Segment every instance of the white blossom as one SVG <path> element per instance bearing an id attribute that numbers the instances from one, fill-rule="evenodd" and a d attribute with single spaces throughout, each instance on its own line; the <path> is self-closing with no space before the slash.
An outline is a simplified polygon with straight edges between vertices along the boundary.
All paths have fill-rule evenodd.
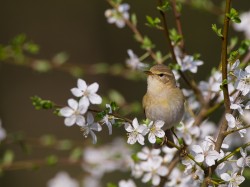
<path id="1" fill-rule="evenodd" d="M 125 129 L 128 133 L 128 138 L 127 143 L 130 144 L 134 144 L 138 141 L 141 145 L 144 145 L 144 137 L 147 133 L 148 131 L 146 126 L 144 125 L 140 125 L 136 117 L 132 122 L 132 126 L 130 123 L 125 123 Z"/>
<path id="2" fill-rule="evenodd" d="M 83 115 L 84 114 L 85 114 L 87 110 L 87 106 L 80 101 L 79 104 L 76 100 L 72 99 L 68 99 L 68 105 L 70 106 L 65 107 L 60 109 L 60 115 L 64 116 L 65 118 L 64 122 L 66 126 L 71 126 L 75 124 L 77 124 L 79 126 L 83 126 L 85 123 L 85 119 Z"/>
<path id="3" fill-rule="evenodd" d="M 128 49 L 127 52 L 129 56 L 129 60 L 128 58 L 126 61 L 127 66 L 133 70 L 143 70 L 148 67 L 148 65 L 141 62 L 137 55 L 135 54 L 134 53 L 131 49 Z"/>
<path id="4" fill-rule="evenodd" d="M 124 180 L 119 181 L 119 187 L 136 187 L 136 186 L 133 180 L 131 179 L 127 180 L 128 181 Z"/>
<path id="5" fill-rule="evenodd" d="M 83 149 L 83 159 L 84 161 L 82 165 L 83 170 L 90 174 L 92 176 L 98 179 L 101 179 L 104 175 L 106 173 L 114 172 L 115 170 L 126 171 L 130 168 L 131 162 L 131 150 L 126 142 L 121 138 L 115 138 L 111 143 L 97 147 L 90 146 Z"/>
<path id="6" fill-rule="evenodd" d="M 245 72 L 244 70 L 240 70 L 238 74 L 237 75 L 236 85 L 236 89 L 241 91 L 244 96 L 248 94 L 250 91 L 250 65 L 249 65 L 245 68 Z"/>
<path id="7" fill-rule="evenodd" d="M 156 142 L 156 137 L 161 138 L 163 138 L 165 136 L 165 132 L 161 129 L 164 125 L 165 122 L 160 120 L 158 120 L 154 122 L 152 120 L 148 126 L 149 131 L 148 138 L 149 142 L 153 144 Z"/>
<path id="8" fill-rule="evenodd" d="M 185 55 L 184 58 L 181 58 L 177 56 L 177 61 L 180 66 L 181 66 L 181 70 L 183 71 L 187 71 L 187 70 L 193 73 L 197 73 L 198 67 L 199 66 L 203 65 L 203 61 L 199 60 L 195 60 L 193 56 L 187 55 Z"/>
<path id="9" fill-rule="evenodd" d="M 194 119 L 193 118 L 189 118 L 185 123 L 186 124 L 181 123 L 181 125 L 177 126 L 177 129 L 180 133 L 177 134 L 182 137 L 187 145 L 190 145 L 192 143 L 193 139 L 193 138 L 197 138 L 200 134 L 200 130 L 198 126 L 193 126 L 194 122 Z"/>
<path id="10" fill-rule="evenodd" d="M 125 3 L 124 4 L 120 4 L 117 9 L 109 9 L 105 11 L 105 16 L 107 19 L 108 23 L 113 24 L 117 24 L 115 25 L 119 28 L 123 28 L 124 27 L 126 23 L 125 24 L 125 20 L 127 20 L 129 19 L 129 15 L 128 11 L 130 8 L 129 4 Z"/>
<path id="11" fill-rule="evenodd" d="M 243 127 L 242 123 L 239 119 L 235 118 L 232 114 L 226 113 L 225 117 L 228 123 L 228 126 L 231 128 L 236 128 L 238 129 Z M 244 134 L 246 134 L 246 129 L 242 129 L 238 131 L 241 137 L 244 137 Z"/>
<path id="12" fill-rule="evenodd" d="M 116 123 L 115 122 L 114 117 L 112 115 L 108 115 L 111 114 L 112 114 L 112 109 L 110 105 L 108 104 L 106 104 L 106 108 L 109 109 L 109 113 L 108 111 L 109 114 L 106 114 L 101 121 L 103 123 L 107 125 L 109 131 L 109 135 L 113 134 L 112 133 L 112 124 Z"/>
<path id="13" fill-rule="evenodd" d="M 245 12 L 241 14 L 240 14 L 239 18 L 240 16 L 241 22 L 239 23 L 234 23 L 233 26 L 236 31 L 240 31 L 244 32 L 245 35 L 247 39 L 250 39 L 250 31 L 249 27 L 250 23 L 250 11 L 246 12 Z"/>
<path id="14" fill-rule="evenodd" d="M 240 150 L 240 152 L 242 157 L 240 157 L 237 161 L 237 163 L 236 161 L 238 167 L 242 168 L 242 174 L 245 167 L 246 166 L 250 167 L 250 156 L 247 156 L 247 153 L 245 149 L 244 151 L 241 147 Z"/>
<path id="15" fill-rule="evenodd" d="M 93 113 L 88 112 L 90 113 L 87 113 L 87 122 L 83 127 L 82 125 L 83 135 L 85 137 L 87 137 L 89 133 L 91 135 L 93 144 L 96 144 L 97 140 L 97 138 L 94 132 L 95 131 L 101 131 L 102 129 L 101 125 L 98 123 L 94 122 L 94 118 L 92 114 Z"/>
<path id="16" fill-rule="evenodd" d="M 175 148 L 170 148 L 167 146 L 163 146 L 162 148 L 162 152 L 165 153 L 165 154 L 163 158 L 163 162 L 166 163 L 170 163 L 174 157 L 177 151 L 177 149 Z"/>
<path id="17" fill-rule="evenodd" d="M 238 99 L 238 97 L 235 101 L 231 101 L 234 100 L 230 97 L 231 102 L 230 107 L 230 109 L 237 110 L 242 116 L 243 114 L 243 108 L 245 107 L 242 103 L 243 100 L 242 99 Z"/>
<path id="18" fill-rule="evenodd" d="M 88 107 L 90 103 L 95 104 L 101 104 L 102 102 L 102 98 L 97 94 L 95 93 L 97 92 L 99 87 L 98 83 L 93 83 L 88 86 L 84 80 L 80 79 L 78 79 L 77 83 L 77 87 L 71 89 L 72 94 L 77 97 L 81 97 L 80 102 Z"/>
<path id="19" fill-rule="evenodd" d="M 146 172 L 145 173 L 141 181 L 145 183 L 151 180 L 153 185 L 155 186 L 159 185 L 159 184 L 161 180 L 160 176 L 165 176 L 168 172 L 168 170 L 166 166 L 163 166 L 159 164 L 157 164 L 153 162 L 148 161 L 141 164 L 142 169 Z"/>
<path id="20" fill-rule="evenodd" d="M 214 146 L 211 142 L 205 141 L 204 141 L 200 144 L 202 145 L 193 145 L 191 149 L 196 153 L 195 157 L 195 161 L 200 163 L 204 161 L 207 166 L 211 166 L 215 164 L 215 160 L 216 160 L 220 158 L 220 154 L 215 150 L 214 151 Z"/>
<path id="21" fill-rule="evenodd" d="M 68 173 L 64 172 L 60 172 L 58 173 L 57 173 L 55 177 L 49 180 L 47 184 L 47 187 L 78 187 L 80 186 L 78 182 L 74 179 L 69 176 Z"/>
<path id="22" fill-rule="evenodd" d="M 87 176 L 85 177 L 84 178 L 83 183 L 83 187 L 102 187 L 101 183 L 101 179 L 97 177 L 93 176 Z"/>
<path id="23" fill-rule="evenodd" d="M 2 126 L 2 122 L 0 118 L 0 142 L 5 139 L 7 135 L 6 131 Z"/>
<path id="24" fill-rule="evenodd" d="M 195 96 L 195 95 L 192 90 L 184 89 L 182 89 L 183 95 L 186 97 L 184 98 L 188 98 L 186 100 L 188 108 L 192 109 L 193 110 L 197 110 L 200 106 L 200 104 L 197 100 Z"/>
<path id="25" fill-rule="evenodd" d="M 231 175 L 228 174 L 228 173 L 224 173 L 220 175 L 221 179 L 227 182 L 228 182 L 228 186 L 231 187 L 238 187 L 245 179 L 243 176 L 239 175 L 236 173 L 231 173 Z"/>
<path id="26" fill-rule="evenodd" d="M 163 158 L 160 156 L 161 150 L 159 149 L 153 149 L 151 150 L 147 147 L 143 147 L 141 151 L 137 153 L 137 157 L 142 160 L 144 161 L 148 161 L 153 162 L 157 164 L 162 162 Z"/>

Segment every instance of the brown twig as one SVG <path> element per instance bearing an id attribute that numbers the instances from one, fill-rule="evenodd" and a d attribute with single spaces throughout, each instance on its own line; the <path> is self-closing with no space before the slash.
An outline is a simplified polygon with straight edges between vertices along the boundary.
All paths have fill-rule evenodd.
<path id="1" fill-rule="evenodd" d="M 180 42 L 180 46 L 182 50 L 183 54 L 185 52 L 184 43 L 183 34 L 181 22 L 180 18 L 181 16 L 180 12 L 177 10 L 176 5 L 177 7 L 176 2 L 176 0 L 172 0 L 171 2 L 173 10 L 173 11 L 175 18 L 176 25 L 178 34 L 182 36 L 182 40 Z"/>
<path id="2" fill-rule="evenodd" d="M 227 113 L 231 113 L 230 105 L 231 103 L 230 102 L 228 89 L 227 78 L 227 63 L 228 65 L 227 56 L 227 51 L 228 35 L 228 31 L 229 23 L 230 19 L 228 18 L 226 14 L 227 14 L 230 12 L 230 8 L 231 0 L 227 0 L 226 3 L 225 13 L 224 20 L 223 34 L 222 43 L 222 52 L 221 56 L 222 72 L 222 82 L 223 80 L 225 84 L 222 85 L 222 87 L 224 99 L 225 112 Z M 217 136 L 217 140 L 215 144 L 215 150 L 218 151 L 220 150 L 222 143 L 225 137 L 226 130 L 228 126 L 227 122 L 224 117 L 224 119 L 223 122 L 221 124 L 218 137 Z"/>
<path id="3" fill-rule="evenodd" d="M 138 41 L 139 42 L 142 44 L 143 44 L 144 38 L 140 31 L 137 28 L 133 23 L 132 25 L 132 22 L 128 19 L 123 18 L 123 20 L 126 24 L 136 36 L 136 38 Z M 145 50 L 150 54 L 150 55 L 156 62 L 156 63 L 160 64 L 163 62 L 159 61 L 159 60 L 156 56 L 156 55 L 152 49 L 149 48 Z M 114 8 L 118 11 L 118 5 L 111 1 L 112 0 L 107 0 L 108 3 Z"/>
<path id="4" fill-rule="evenodd" d="M 169 29 L 167 22 L 165 13 L 163 11 L 159 10 L 161 17 L 164 30 L 163 31 L 168 44 L 171 55 L 173 60 L 175 64 L 178 64 L 175 52 L 174 51 L 174 46 L 173 46 L 170 38 Z M 201 104 L 204 104 L 204 99 L 194 79 L 188 76 L 181 71 L 180 70 L 178 71 L 183 79 L 189 87 L 193 90 L 195 94 L 198 98 Z M 160 0 L 158 1 L 160 6 L 162 5 L 162 0 Z"/>

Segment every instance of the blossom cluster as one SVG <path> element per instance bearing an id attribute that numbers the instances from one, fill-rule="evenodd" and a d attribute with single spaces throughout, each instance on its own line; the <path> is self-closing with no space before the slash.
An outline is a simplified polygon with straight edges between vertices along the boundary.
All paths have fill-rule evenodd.
<path id="1" fill-rule="evenodd" d="M 60 115 L 65 117 L 65 118 L 64 122 L 66 126 L 71 126 L 75 124 L 81 127 L 82 128 L 84 137 L 87 137 L 89 133 L 92 137 L 93 141 L 93 143 L 97 143 L 97 138 L 94 132 L 95 131 L 101 131 L 102 129 L 101 125 L 100 124 L 95 122 L 94 119 L 93 114 L 89 112 L 87 112 L 89 108 L 90 104 L 101 104 L 102 102 L 102 98 L 97 94 L 96 93 L 99 87 L 98 83 L 92 83 L 91 85 L 87 85 L 85 81 L 81 79 L 78 79 L 77 83 L 77 87 L 71 89 L 71 91 L 74 96 L 79 98 L 79 100 L 76 100 L 72 98 L 68 99 L 68 104 L 69 106 L 61 108 L 60 111 Z M 87 120 L 85 120 L 85 115 L 87 115 Z"/>
<path id="2" fill-rule="evenodd" d="M 128 133 L 128 141 L 127 139 L 128 144 L 133 144 L 137 142 L 144 146 L 144 135 L 145 137 L 148 133 L 148 138 L 149 142 L 153 144 L 156 143 L 156 138 L 162 138 L 165 136 L 165 132 L 161 129 L 163 127 L 164 123 L 165 122 L 160 120 L 153 122 L 152 120 L 148 125 L 144 124 L 139 124 L 139 123 L 136 117 L 132 122 L 132 124 L 128 123 L 129 122 L 125 123 L 125 128 Z"/>

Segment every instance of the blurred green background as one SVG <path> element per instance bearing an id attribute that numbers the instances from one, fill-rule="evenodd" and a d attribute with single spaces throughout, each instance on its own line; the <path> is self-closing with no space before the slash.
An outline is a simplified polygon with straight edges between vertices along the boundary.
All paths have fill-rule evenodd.
<path id="1" fill-rule="evenodd" d="M 29 38 L 40 46 L 40 53 L 35 57 L 45 59 L 49 59 L 59 52 L 64 51 L 71 55 L 68 63 L 85 64 L 93 64 L 99 62 L 105 62 L 111 64 L 119 63 L 124 64 L 127 57 L 127 49 L 132 49 L 138 56 L 144 53 L 134 40 L 131 32 L 128 28 L 120 29 L 113 25 L 108 25 L 103 13 L 109 6 L 106 1 L 90 0 L 55 0 L 49 1 L 35 0 L 12 0 L 6 1 L 2 0 L 0 4 L 0 20 L 1 24 L 0 35 L 0 43 L 5 45 L 15 36 L 24 32 Z M 42 74 L 27 68 L 1 63 L 0 68 L 0 117 L 7 132 L 24 132 L 27 137 L 39 137 L 45 133 L 54 134 L 59 138 L 73 139 L 77 141 L 85 141 L 78 129 L 65 127 L 62 119 L 47 111 L 36 111 L 31 104 L 30 97 L 36 95 L 49 99 L 61 104 L 66 104 L 67 99 L 71 97 L 70 89 L 76 85 L 76 78 L 64 72 L 58 71 L 52 71 Z M 220 41 L 211 30 L 211 23 L 219 23 L 219 17 L 204 11 L 195 10 L 189 6 L 184 6 L 182 17 L 183 28 L 186 48 L 188 54 L 201 53 L 201 59 L 205 62 L 196 76 L 201 80 L 207 77 L 212 66 L 217 65 L 220 58 Z M 35 171 L 24 170 L 10 171 L 5 172 L 0 178 L 0 187 L 29 186 L 44 187 L 49 179 L 55 176 L 56 171 L 66 170 L 73 176 L 81 177 L 81 167 L 71 166 L 58 166 L 54 167 L 43 167 Z M 123 78 L 106 75 L 86 75 L 82 78 L 89 83 L 97 81 L 100 85 L 99 94 L 107 94 L 109 89 L 115 89 L 122 93 L 128 101 L 140 101 L 146 89 L 146 81 L 130 81 Z M 159 31 L 145 27 L 145 15 L 158 16 L 156 8 L 156 1 L 134 0 L 127 1 L 131 6 L 130 12 L 137 12 L 139 27 L 142 33 L 149 36 L 163 53 L 167 51 L 164 35 Z M 17 159 L 40 158 L 53 152 L 53 150 L 36 149 L 31 155 L 24 154 L 18 145 L 11 146 L 18 154 Z M 233 7 L 241 11 L 249 11 L 249 1 L 233 1 Z M 105 131 L 98 136 L 99 141 L 104 141 L 107 137 Z M 234 36 L 235 32 L 231 29 L 230 34 Z M 214 1 L 219 5 L 224 1 Z M 169 21 L 172 28 L 174 21 Z"/>

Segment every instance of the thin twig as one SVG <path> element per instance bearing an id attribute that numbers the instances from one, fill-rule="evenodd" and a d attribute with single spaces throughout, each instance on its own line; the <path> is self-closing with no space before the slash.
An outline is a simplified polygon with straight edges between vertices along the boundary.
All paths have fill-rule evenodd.
<path id="1" fill-rule="evenodd" d="M 142 44 L 143 44 L 144 37 L 143 36 L 134 24 L 132 24 L 132 22 L 128 19 L 123 18 L 123 20 L 126 24 L 132 31 L 136 36 L 137 40 Z M 159 61 L 159 60 L 156 55 L 152 49 L 149 48 L 145 50 L 150 54 L 150 55 L 156 62 L 156 63 L 160 64 L 163 62 Z M 118 5 L 111 1 L 112 0 L 107 0 L 108 3 L 114 8 L 118 11 Z"/>
<path id="2" fill-rule="evenodd" d="M 161 17 L 164 30 L 164 34 L 167 41 L 172 58 L 175 64 L 178 64 L 175 52 L 174 51 L 174 46 L 173 46 L 170 38 L 169 29 L 167 22 L 165 13 L 163 11 L 159 10 Z M 198 87 L 194 79 L 190 77 L 187 77 L 183 72 L 179 70 L 180 71 L 178 71 L 183 79 L 186 83 L 194 92 L 198 98 L 200 102 L 200 103 L 204 104 L 204 99 L 201 92 Z M 158 1 L 160 6 L 162 5 L 162 0 L 160 0 Z"/>
<path id="3" fill-rule="evenodd" d="M 171 1 L 172 5 L 173 11 L 175 18 L 177 30 L 178 34 L 182 36 L 182 40 L 180 41 L 180 45 L 182 52 L 185 52 L 184 43 L 183 34 L 181 22 L 180 18 L 181 16 L 180 12 L 178 11 L 176 7 L 177 7 L 176 2 L 176 0 L 173 0 Z"/>
<path id="4" fill-rule="evenodd" d="M 225 113 L 231 113 L 230 104 L 231 104 L 230 101 L 228 89 L 227 78 L 227 63 L 228 65 L 227 56 L 227 51 L 228 35 L 228 31 L 229 23 L 230 19 L 228 18 L 226 14 L 227 14 L 230 12 L 230 8 L 231 0 L 227 0 L 226 3 L 225 13 L 224 20 L 223 34 L 222 43 L 222 53 L 221 57 L 222 69 L 222 80 L 226 83 L 222 85 L 223 92 L 224 98 Z M 228 126 L 228 124 L 224 117 L 224 119 L 223 122 L 221 124 L 218 137 L 217 136 L 217 140 L 215 144 L 215 150 L 218 151 L 220 150 L 222 143 L 225 137 L 225 132 Z"/>

